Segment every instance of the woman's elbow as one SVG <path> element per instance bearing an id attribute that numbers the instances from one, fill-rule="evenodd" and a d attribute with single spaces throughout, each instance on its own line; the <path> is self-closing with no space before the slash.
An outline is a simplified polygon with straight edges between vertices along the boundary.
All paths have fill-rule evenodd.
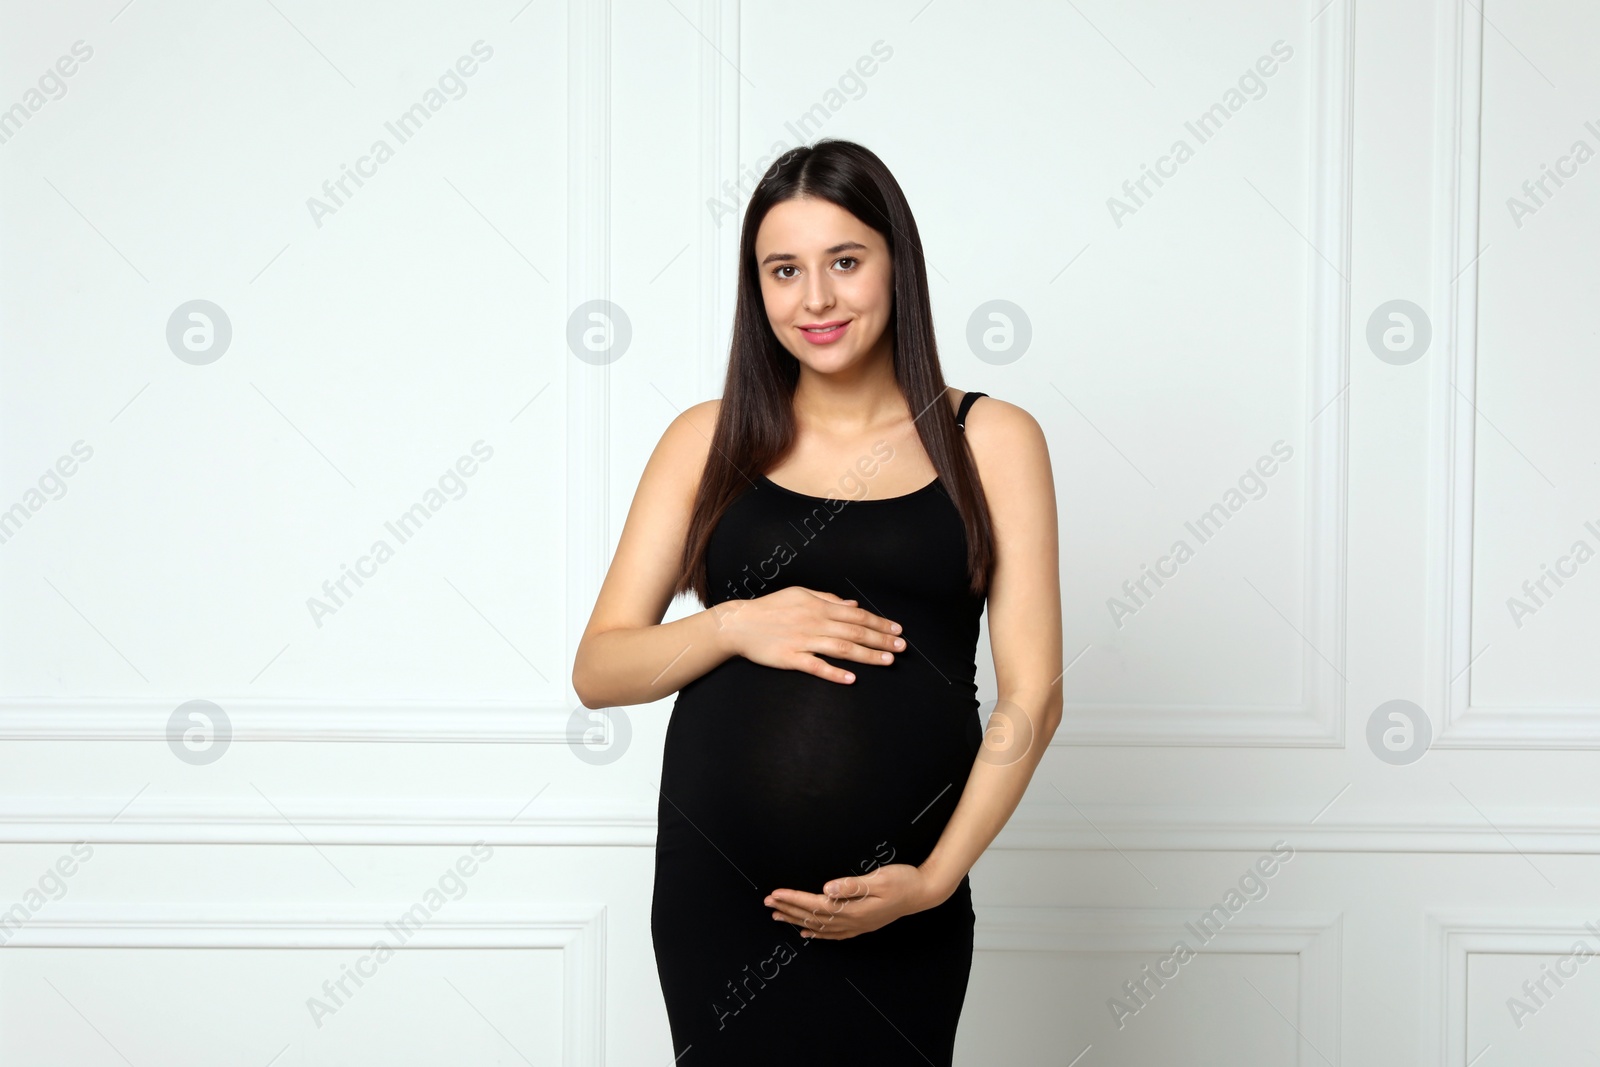
<path id="1" fill-rule="evenodd" d="M 605 706 L 601 701 L 601 697 L 594 685 L 588 665 L 585 646 L 581 643 L 575 655 L 570 679 L 572 687 L 580 702 L 585 708 L 598 709 Z"/>

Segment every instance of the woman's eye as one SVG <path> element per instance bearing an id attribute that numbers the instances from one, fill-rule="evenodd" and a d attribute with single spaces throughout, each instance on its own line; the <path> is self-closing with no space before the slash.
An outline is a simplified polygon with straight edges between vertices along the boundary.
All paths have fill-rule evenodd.
<path id="1" fill-rule="evenodd" d="M 772 275 L 782 280 L 788 280 L 789 276 L 782 274 L 783 271 L 797 269 L 791 264 L 781 264 L 772 270 Z M 857 258 L 846 256 L 834 261 L 835 265 L 842 263 L 850 263 L 852 267 L 846 269 L 853 269 L 853 265 L 858 262 Z"/>

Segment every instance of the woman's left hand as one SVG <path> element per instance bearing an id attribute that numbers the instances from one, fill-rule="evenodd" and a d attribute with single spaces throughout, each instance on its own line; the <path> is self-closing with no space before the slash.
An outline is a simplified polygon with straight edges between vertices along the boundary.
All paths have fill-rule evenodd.
<path id="1" fill-rule="evenodd" d="M 775 889 L 763 902 L 774 910 L 774 919 L 805 927 L 801 936 L 823 939 L 845 939 L 878 929 L 900 917 L 936 906 L 940 901 L 931 878 L 914 864 L 886 864 L 862 876 L 848 876 L 828 881 L 821 895 L 792 889 Z"/>

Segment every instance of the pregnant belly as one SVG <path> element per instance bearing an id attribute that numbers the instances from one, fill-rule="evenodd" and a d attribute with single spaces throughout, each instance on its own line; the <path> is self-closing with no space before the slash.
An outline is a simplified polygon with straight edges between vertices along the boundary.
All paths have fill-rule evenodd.
<path id="1" fill-rule="evenodd" d="M 857 667 L 858 682 L 844 686 L 803 672 L 768 668 L 735 656 L 684 689 L 673 708 L 664 753 L 662 835 L 693 834 L 710 839 L 721 852 L 773 877 L 835 877 L 887 862 L 920 863 L 931 850 L 961 795 L 982 735 L 970 687 L 922 685 L 911 672 Z"/>

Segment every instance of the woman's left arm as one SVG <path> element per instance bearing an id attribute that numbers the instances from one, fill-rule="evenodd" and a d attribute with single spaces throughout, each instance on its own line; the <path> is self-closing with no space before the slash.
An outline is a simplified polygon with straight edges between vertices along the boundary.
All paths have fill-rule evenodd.
<path id="1" fill-rule="evenodd" d="M 930 855 L 920 866 L 929 908 L 946 901 L 1012 815 L 1048 747 L 1063 714 L 1063 648 L 1056 497 L 1046 440 L 1037 422 L 1023 408 L 990 398 L 973 405 L 966 421 L 966 436 L 982 481 L 994 531 L 995 553 L 988 593 L 987 613 L 998 698 L 988 724 L 985 739 L 957 806 Z"/>
<path id="2" fill-rule="evenodd" d="M 801 936 L 837 939 L 858 936 L 904 915 L 932 908 L 946 901 L 1014 812 L 1062 717 L 1062 641 L 1056 500 L 1046 440 L 1036 421 L 1020 407 L 988 397 L 970 408 L 965 433 L 981 480 L 992 523 L 995 549 L 987 597 L 990 638 L 999 695 L 981 748 L 956 807 L 932 851 L 921 865 L 887 864 L 865 875 L 833 878 L 817 893 L 792 889 L 777 889 L 764 899 L 776 918 L 805 928 Z"/>

